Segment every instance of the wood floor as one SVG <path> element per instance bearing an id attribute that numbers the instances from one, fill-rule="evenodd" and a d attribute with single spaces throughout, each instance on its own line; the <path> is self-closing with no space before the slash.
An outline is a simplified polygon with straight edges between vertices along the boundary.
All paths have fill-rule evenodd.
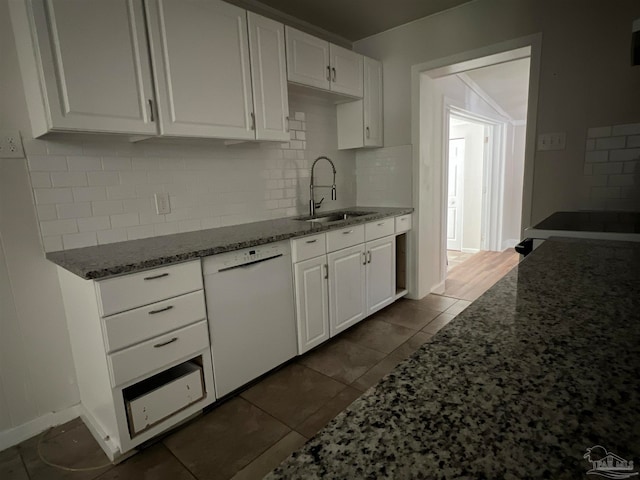
<path id="1" fill-rule="evenodd" d="M 502 252 L 481 251 L 460 264 L 455 266 L 448 272 L 445 284 L 445 291 L 443 295 L 460 299 L 471 301 L 475 300 L 498 281 L 518 263 L 519 255 L 512 249 L 508 249 Z"/>

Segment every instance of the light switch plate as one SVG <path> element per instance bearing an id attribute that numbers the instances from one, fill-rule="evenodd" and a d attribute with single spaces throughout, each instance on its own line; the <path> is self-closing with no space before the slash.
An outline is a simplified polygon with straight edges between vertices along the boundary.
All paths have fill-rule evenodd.
<path id="1" fill-rule="evenodd" d="M 537 146 L 537 150 L 539 151 L 560 150 L 564 150 L 566 146 L 566 133 L 561 132 L 559 133 L 550 133 L 540 134 L 538 137 Z"/>
<path id="2" fill-rule="evenodd" d="M 171 212 L 169 198 L 169 193 L 155 193 L 155 201 L 157 214 L 168 214 Z"/>
<path id="3" fill-rule="evenodd" d="M 0 132 L 0 158 L 24 158 L 24 152 L 21 138 L 19 130 L 4 130 Z"/>

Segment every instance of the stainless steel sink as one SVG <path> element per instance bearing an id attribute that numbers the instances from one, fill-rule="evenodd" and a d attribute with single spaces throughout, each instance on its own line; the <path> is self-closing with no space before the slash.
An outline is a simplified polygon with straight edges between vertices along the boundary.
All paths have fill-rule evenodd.
<path id="1" fill-rule="evenodd" d="M 329 223 L 336 222 L 371 214 L 375 212 L 341 212 L 339 213 L 335 213 L 324 216 L 318 217 L 313 218 L 305 217 L 298 218 L 298 220 L 315 223 Z"/>

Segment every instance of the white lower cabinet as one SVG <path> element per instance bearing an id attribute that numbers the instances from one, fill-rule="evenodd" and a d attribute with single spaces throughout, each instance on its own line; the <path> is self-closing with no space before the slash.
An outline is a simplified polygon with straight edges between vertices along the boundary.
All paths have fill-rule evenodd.
<path id="1" fill-rule="evenodd" d="M 329 339 L 330 335 L 329 322 L 328 287 L 327 283 L 328 269 L 326 254 L 294 264 L 294 273 L 296 312 L 298 331 L 298 354 L 304 353 Z"/>
<path id="2" fill-rule="evenodd" d="M 200 263 L 196 260 L 153 270 L 96 281 L 82 279 L 62 268 L 58 269 L 81 400 L 80 413 L 91 433 L 110 459 L 114 460 L 200 411 L 216 399 Z"/>
<path id="3" fill-rule="evenodd" d="M 371 314 L 392 303 L 395 299 L 396 290 L 395 277 L 395 237 L 391 236 L 368 242 L 367 243 L 367 259 L 366 280 L 367 314 Z"/>
<path id="4" fill-rule="evenodd" d="M 330 336 L 333 336 L 365 318 L 367 314 L 366 293 L 366 258 L 365 245 L 361 244 L 356 246 L 333 252 L 328 255 L 329 287 Z"/>
<path id="5" fill-rule="evenodd" d="M 302 354 L 352 326 L 406 294 L 406 289 L 397 294 L 395 218 L 388 218 L 365 224 L 347 227 L 322 234 L 292 240 L 293 258 L 298 261 L 293 264 L 298 335 L 298 353 Z M 410 216 L 403 224 L 410 223 Z M 309 260 L 310 253 L 316 256 Z M 400 289 L 405 284 L 402 279 Z M 400 230 L 402 235 L 407 230 Z"/>

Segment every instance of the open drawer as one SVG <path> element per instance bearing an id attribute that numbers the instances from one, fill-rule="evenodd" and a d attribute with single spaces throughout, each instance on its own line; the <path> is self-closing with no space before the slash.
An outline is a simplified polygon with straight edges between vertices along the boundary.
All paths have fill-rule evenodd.
<path id="1" fill-rule="evenodd" d="M 202 367 L 195 361 L 187 361 L 151 377 L 123 390 L 123 396 L 125 404 L 129 431 L 131 438 L 145 431 L 174 414 L 203 399 L 206 395 L 206 391 Z"/>

